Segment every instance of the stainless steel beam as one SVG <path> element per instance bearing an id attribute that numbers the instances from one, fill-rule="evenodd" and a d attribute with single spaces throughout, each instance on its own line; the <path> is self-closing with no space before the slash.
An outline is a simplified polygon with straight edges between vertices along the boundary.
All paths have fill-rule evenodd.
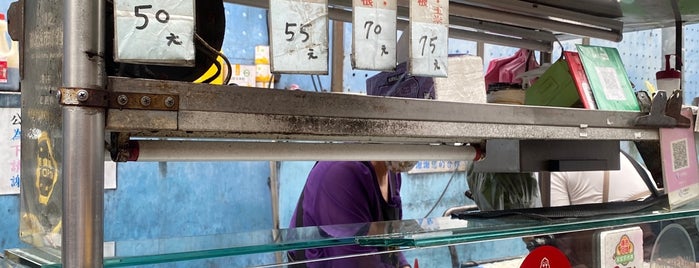
<path id="1" fill-rule="evenodd" d="M 109 87 L 111 91 L 123 92 L 180 95 L 180 118 L 186 112 L 210 112 L 214 115 L 229 113 L 270 115 L 309 116 L 328 118 L 381 119 L 441 122 L 465 122 L 474 123 L 555 126 L 563 126 L 579 128 L 634 128 L 634 118 L 644 114 L 637 112 L 607 111 L 535 106 L 446 102 L 441 101 L 341 94 L 294 91 L 199 84 L 180 82 L 109 77 Z M 146 125 L 137 121 L 144 120 L 155 124 L 161 120 L 172 127 L 177 126 L 172 124 L 179 117 L 173 112 L 165 112 L 153 118 L 143 118 L 147 114 L 153 112 L 142 111 L 111 109 L 108 126 L 115 129 L 129 130 L 127 122 L 120 122 L 128 118 L 131 123 L 138 125 L 132 129 L 137 130 Z M 199 118 L 201 126 L 209 125 L 212 132 L 218 129 L 229 129 L 225 125 L 219 126 L 207 122 L 205 118 Z M 110 118 L 117 113 L 125 113 L 117 118 Z M 134 114 L 145 115 L 137 118 Z"/>
<path id="2" fill-rule="evenodd" d="M 575 23 L 591 25 L 597 27 L 611 30 L 621 32 L 623 28 L 623 23 L 621 20 L 582 13 L 565 9 L 553 7 L 543 4 L 538 4 L 517 0 L 501 0 L 497 1 L 487 0 L 451 0 L 453 2 L 470 5 L 474 5 L 496 10 L 505 11 L 511 13 L 517 13 L 542 18 L 546 18 L 561 19 Z M 608 1 L 607 5 L 614 5 L 618 6 L 619 2 Z"/>
<path id="3" fill-rule="evenodd" d="M 63 106 L 63 155 L 65 155 L 63 166 L 62 259 L 62 267 L 103 267 L 103 225 L 104 145 L 105 109 L 74 106 Z M 104 49 L 103 37 L 105 7 L 106 1 L 78 0 L 66 0 L 64 4 L 64 16 L 63 87 L 104 89 L 105 82 L 103 53 Z"/>
<path id="4" fill-rule="evenodd" d="M 138 161 L 264 161 L 268 160 L 291 161 L 304 161 L 327 160 L 337 161 L 354 160 L 399 161 L 406 160 L 464 160 L 471 161 L 480 155 L 479 151 L 470 146 L 399 144 L 334 143 L 267 142 L 237 142 L 215 141 L 181 141 L 159 140 L 138 140 Z"/>

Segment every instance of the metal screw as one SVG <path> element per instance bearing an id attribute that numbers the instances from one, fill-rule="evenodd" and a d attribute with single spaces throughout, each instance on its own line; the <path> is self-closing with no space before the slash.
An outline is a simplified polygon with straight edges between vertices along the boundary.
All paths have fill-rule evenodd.
<path id="1" fill-rule="evenodd" d="M 149 106 L 151 103 L 151 98 L 148 96 L 143 96 L 140 101 L 140 102 L 142 105 L 143 106 Z"/>
<path id="2" fill-rule="evenodd" d="M 87 101 L 89 97 L 89 93 L 85 90 L 79 90 L 77 93 L 77 100 L 82 102 Z"/>
<path id="3" fill-rule="evenodd" d="M 172 108 L 175 104 L 175 99 L 172 97 L 168 96 L 167 98 L 166 96 L 165 102 L 165 106 L 169 108 Z"/>
<path id="4" fill-rule="evenodd" d="M 127 104 L 128 102 L 128 97 L 125 95 L 119 95 L 117 98 L 117 102 L 118 104 L 123 106 Z"/>

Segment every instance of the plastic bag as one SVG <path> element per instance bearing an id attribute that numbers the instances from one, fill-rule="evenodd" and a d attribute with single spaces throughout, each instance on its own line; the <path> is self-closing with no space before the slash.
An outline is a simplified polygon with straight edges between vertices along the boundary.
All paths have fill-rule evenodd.
<path id="1" fill-rule="evenodd" d="M 502 210 L 535 207 L 539 198 L 538 182 L 531 173 L 499 173 L 473 172 L 473 167 L 471 163 L 467 178 L 467 182 L 471 193 L 471 197 L 481 211 Z"/>
<path id="2" fill-rule="evenodd" d="M 521 78 L 516 78 L 519 74 L 532 69 L 538 68 L 539 65 L 531 51 L 526 49 L 519 49 L 513 56 L 491 60 L 485 75 L 485 80 L 486 86 L 496 83 L 522 83 Z"/>

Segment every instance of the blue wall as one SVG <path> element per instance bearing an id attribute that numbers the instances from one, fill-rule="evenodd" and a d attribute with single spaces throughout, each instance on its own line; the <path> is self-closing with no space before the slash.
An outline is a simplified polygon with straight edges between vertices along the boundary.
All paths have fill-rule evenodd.
<path id="1" fill-rule="evenodd" d="M 268 162 L 229 162 L 225 163 L 132 163 L 118 164 L 118 189 L 105 191 L 105 240 L 136 240 L 250 231 L 272 228 L 271 203 L 268 178 L 270 172 Z M 228 23 L 223 50 L 233 63 L 252 64 L 255 45 L 267 45 L 267 16 L 265 10 L 236 5 L 226 4 L 226 14 Z M 630 34 L 619 44 L 595 41 L 594 44 L 619 47 L 630 77 L 638 87 L 644 80 L 651 79 L 660 66 L 659 34 L 657 30 Z M 449 180 L 451 173 L 406 176 L 403 191 L 406 218 L 422 218 L 434 204 Z M 282 162 L 280 176 L 280 218 L 282 227 L 287 226 L 305 177 L 314 162 Z M 0 249 L 27 247 L 17 239 L 18 228 L 19 202 L 17 196 L 0 196 Z M 506 255 L 517 255 L 526 252 L 518 239 L 458 246 L 461 261 L 494 258 Z M 237 257 L 178 263 L 180 267 L 234 267 L 273 262 L 271 253 Z M 472 203 L 462 195 L 467 188 L 464 174 L 456 174 L 443 199 L 430 216 L 439 216 L 446 208 Z M 345 69 L 343 89 L 349 92 L 365 92 L 364 80 L 376 72 L 349 69 L 349 38 L 345 42 Z M 699 64 L 694 56 L 698 42 L 687 41 L 686 76 L 686 100 L 690 101 L 697 94 L 699 79 L 695 74 Z M 447 248 L 433 248 L 406 252 L 409 259 L 417 257 L 428 267 L 446 267 L 450 265 Z M 277 87 L 282 88 L 294 82 L 307 90 L 314 89 L 309 75 L 285 75 Z M 491 59 L 511 55 L 516 49 L 486 45 L 485 64 Z M 450 53 L 475 53 L 475 42 L 450 40 Z M 699 38 L 699 27 L 691 26 L 686 30 L 688 40 Z M 321 76 L 324 89 L 330 88 L 329 76 Z M 345 36 L 351 38 L 351 24 L 345 24 Z M 5 10 L 11 1 L 0 0 L 0 10 Z M 572 42 L 564 42 L 569 49 Z M 173 267 L 169 264 L 161 267 Z"/>

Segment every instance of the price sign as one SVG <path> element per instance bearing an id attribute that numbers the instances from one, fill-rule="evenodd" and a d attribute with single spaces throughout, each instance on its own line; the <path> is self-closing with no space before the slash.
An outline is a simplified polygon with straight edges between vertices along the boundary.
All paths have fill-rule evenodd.
<path id="1" fill-rule="evenodd" d="M 448 6 L 449 1 L 443 0 L 411 0 L 410 5 L 410 40 L 409 45 L 410 49 L 409 72 L 413 75 L 420 76 L 447 77 L 447 62 L 448 52 L 447 48 L 448 40 L 448 19 L 449 15 Z"/>
<path id="2" fill-rule="evenodd" d="M 194 66 L 195 54 L 194 39 L 195 17 L 194 0 L 114 0 L 115 18 L 115 61 L 121 62 L 184 66 Z"/>
<path id="3" fill-rule="evenodd" d="M 353 0 L 353 25 L 352 62 L 353 68 L 361 69 L 374 70 L 391 71 L 395 69 L 396 63 L 396 38 L 397 34 L 396 27 L 396 1 L 380 0 Z"/>
<path id="4" fill-rule="evenodd" d="M 328 15 L 327 0 L 270 0 L 271 53 L 272 71 L 280 73 L 328 74 Z"/>

